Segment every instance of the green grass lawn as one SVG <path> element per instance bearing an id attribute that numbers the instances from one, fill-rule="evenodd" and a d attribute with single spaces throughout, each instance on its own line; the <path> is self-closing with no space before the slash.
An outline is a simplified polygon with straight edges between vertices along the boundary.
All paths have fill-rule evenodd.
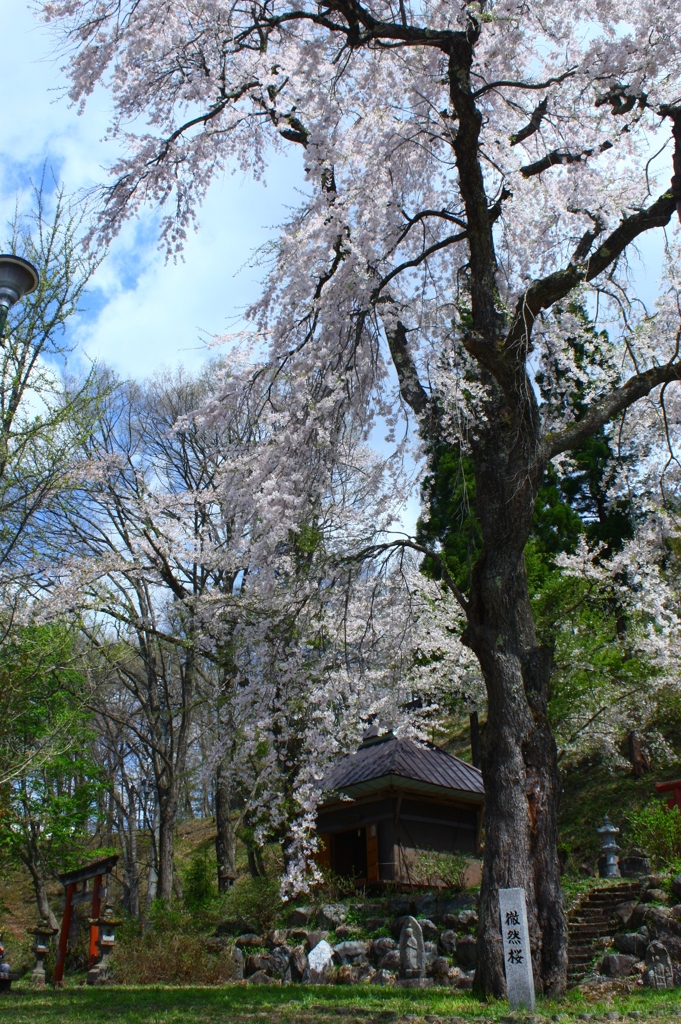
<path id="1" fill-rule="evenodd" d="M 150 987 L 116 986 L 109 988 L 68 987 L 60 991 L 46 990 L 39 993 L 15 984 L 13 992 L 0 994 L 0 1023 L 5 1024 L 107 1024 L 112 1021 L 128 1024 L 223 1024 L 264 1021 L 268 1024 L 316 1024 L 322 1022 L 357 1024 L 403 1020 L 422 1021 L 427 1016 L 438 1017 L 448 1024 L 452 1018 L 459 1018 L 469 1024 L 517 1019 L 521 1023 L 528 1015 L 518 1012 L 511 1019 L 506 1001 L 482 1002 L 467 994 L 440 989 L 422 992 L 372 988 L 368 986 L 328 987 Z M 589 1013 L 596 1020 L 609 1021 L 607 1013 L 632 1014 L 630 1019 L 655 1020 L 681 1016 L 681 992 L 653 993 L 649 991 L 594 1000 L 573 990 L 560 1002 L 538 1002 L 535 1022 L 557 1020 L 562 1024 L 577 1022 L 580 1014 Z"/>

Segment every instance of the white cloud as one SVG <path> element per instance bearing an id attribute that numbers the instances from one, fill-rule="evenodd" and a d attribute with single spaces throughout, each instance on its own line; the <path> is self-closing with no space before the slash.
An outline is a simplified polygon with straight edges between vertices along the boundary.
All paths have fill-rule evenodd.
<path id="1" fill-rule="evenodd" d="M 295 201 L 294 187 L 301 182 L 299 153 L 275 159 L 269 175 L 270 186 L 230 174 L 212 188 L 200 216 L 200 231 L 188 238 L 183 263 L 165 265 L 163 253 L 157 251 L 152 210 L 141 222 L 127 225 L 93 279 L 88 311 L 73 324 L 73 337 L 83 358 L 103 360 L 125 376 L 145 377 L 160 365 L 183 364 L 196 367 L 205 357 L 201 336 L 224 333 L 258 292 L 260 271 L 243 266 L 253 251 L 269 237 L 271 227 L 282 219 L 284 204 Z M 70 194 L 105 181 L 106 167 L 116 155 L 115 145 L 104 140 L 110 108 L 106 91 L 97 89 L 81 117 L 61 94 L 66 83 L 50 32 L 18 0 L 0 0 L 3 29 L 3 58 L 0 62 L 0 94 L 8 98 L 0 141 L 0 216 L 10 218 L 17 194 L 22 206 L 29 202 L 30 178 L 39 178 L 44 163 L 53 168 Z"/>

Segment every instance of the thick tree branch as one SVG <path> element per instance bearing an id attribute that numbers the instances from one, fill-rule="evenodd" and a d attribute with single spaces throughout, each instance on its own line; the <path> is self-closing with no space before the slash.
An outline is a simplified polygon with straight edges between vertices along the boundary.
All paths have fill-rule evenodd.
<path id="1" fill-rule="evenodd" d="M 653 228 L 666 226 L 676 209 L 676 200 L 671 192 L 665 192 L 650 207 L 624 219 L 589 258 L 580 264 L 570 263 L 567 267 L 548 276 L 534 281 L 518 301 L 514 318 L 505 343 L 506 350 L 515 346 L 523 339 L 528 342 L 535 319 L 539 313 L 564 298 L 582 282 L 591 281 L 615 262 L 630 243 L 641 234 Z"/>
<path id="2" fill-rule="evenodd" d="M 558 84 L 573 76 L 576 72 L 576 68 L 572 68 L 558 76 L 550 78 L 540 83 L 529 83 L 521 81 L 507 80 L 500 80 L 489 83 L 487 83 L 474 93 L 475 98 L 491 90 L 504 87 L 509 88 L 514 88 L 526 90 L 539 90 L 544 89 L 553 84 Z"/>
<path id="3" fill-rule="evenodd" d="M 510 142 L 512 146 L 524 141 L 539 130 L 541 123 L 547 112 L 548 102 L 548 97 L 545 97 L 538 105 L 533 112 L 528 123 L 518 132 L 511 136 Z"/>
<path id="4" fill-rule="evenodd" d="M 584 161 L 596 152 L 600 153 L 614 147 L 612 142 L 606 141 L 597 150 L 589 149 L 576 153 L 554 150 L 535 162 L 521 167 L 520 171 L 524 178 L 528 178 L 539 174 L 555 165 L 567 165 Z"/>
<path id="5" fill-rule="evenodd" d="M 397 373 L 400 392 L 403 399 L 419 419 L 428 411 L 430 399 L 428 394 L 420 382 L 417 369 L 408 347 L 407 330 L 404 324 L 399 320 L 393 328 L 386 330 L 386 335 L 391 356 Z"/>
<path id="6" fill-rule="evenodd" d="M 386 542 L 382 544 L 370 545 L 343 560 L 347 562 L 367 560 L 397 549 L 410 549 L 432 558 L 436 563 L 442 574 L 442 579 L 461 607 L 467 615 L 469 608 L 469 602 L 452 578 L 443 559 L 439 554 L 409 538 Z"/>
<path id="7" fill-rule="evenodd" d="M 459 127 L 453 142 L 461 194 L 466 212 L 470 256 L 471 308 L 474 331 L 492 345 L 499 332 L 501 320 L 496 301 L 497 295 L 496 278 L 497 266 L 490 214 L 480 159 L 480 133 L 482 125 L 482 116 L 476 105 L 471 89 L 470 76 L 473 57 L 473 46 L 467 41 L 451 46 L 449 64 L 449 76 L 450 99 L 458 117 Z"/>
<path id="8" fill-rule="evenodd" d="M 620 413 L 650 392 L 659 385 L 681 380 L 681 362 L 677 361 L 653 368 L 632 377 L 621 387 L 614 390 L 590 407 L 584 417 L 557 434 L 548 434 L 543 441 L 543 446 L 546 457 L 550 458 L 572 449 L 586 440 L 600 428 L 609 422 Z"/>

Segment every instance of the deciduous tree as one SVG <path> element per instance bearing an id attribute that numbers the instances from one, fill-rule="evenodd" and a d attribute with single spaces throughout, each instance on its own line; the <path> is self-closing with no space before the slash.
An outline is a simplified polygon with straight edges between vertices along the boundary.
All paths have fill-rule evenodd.
<path id="1" fill-rule="evenodd" d="M 605 0 L 597 5 L 559 0 L 411 3 L 407 0 L 284 0 L 163 3 L 159 0 L 52 0 L 43 7 L 68 32 L 72 99 L 83 102 L 99 80 L 111 86 L 115 102 L 114 129 L 130 144 L 102 198 L 100 233 L 106 239 L 147 200 L 167 204 L 161 230 L 171 253 L 177 250 L 212 178 L 234 161 L 260 175 L 273 148 L 297 146 L 304 161 L 307 194 L 285 224 L 273 254 L 275 266 L 251 318 L 270 341 L 271 357 L 298 380 L 290 415 L 281 414 L 302 474 L 338 441 L 341 419 L 352 415 L 368 429 L 378 412 L 394 424 L 402 411 L 414 417 L 426 448 L 470 455 L 481 541 L 467 592 L 448 580 L 466 618 L 461 638 L 478 659 L 487 689 L 488 717 L 480 752 L 486 788 L 486 843 L 480 914 L 478 986 L 496 996 L 505 990 L 497 895 L 499 887 L 522 886 L 526 891 L 535 980 L 540 991 L 558 994 L 566 985 L 567 951 L 556 842 L 559 783 L 555 745 L 548 719 L 552 653 L 536 637 L 524 558 L 537 495 L 548 468 L 649 395 L 661 396 L 681 378 L 678 286 L 671 273 L 654 314 L 641 303 L 629 269 L 637 243 L 656 241 L 660 251 L 681 203 L 680 11 L 670 4 Z M 598 354 L 574 304 L 588 308 L 609 333 Z M 141 135 L 129 128 L 145 116 L 150 128 Z"/>

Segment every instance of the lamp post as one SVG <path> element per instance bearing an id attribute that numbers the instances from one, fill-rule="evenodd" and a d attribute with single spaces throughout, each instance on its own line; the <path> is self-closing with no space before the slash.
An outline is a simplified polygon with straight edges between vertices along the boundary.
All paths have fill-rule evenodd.
<path id="1" fill-rule="evenodd" d="M 51 927 L 46 919 L 42 919 L 40 923 L 36 928 L 29 930 L 28 934 L 32 934 L 34 938 L 33 945 L 33 949 L 36 959 L 36 964 L 30 976 L 35 988 L 41 989 L 45 987 L 46 975 L 44 963 L 45 959 L 49 952 L 49 944 L 52 937 L 57 933 L 58 929 Z"/>
<path id="2" fill-rule="evenodd" d="M 99 937 L 97 942 L 100 952 L 100 958 L 98 963 L 89 969 L 87 976 L 87 985 L 103 984 L 110 979 L 110 967 L 109 958 L 115 944 L 115 928 L 122 923 L 122 919 L 115 918 L 112 905 L 107 902 L 104 912 L 96 919 L 91 919 L 90 923 L 99 926 Z"/>
<path id="3" fill-rule="evenodd" d="M 9 254 L 0 254 L 0 344 L 3 337 L 9 309 L 18 301 L 38 287 L 39 281 L 38 271 L 30 262 L 21 257 Z"/>

